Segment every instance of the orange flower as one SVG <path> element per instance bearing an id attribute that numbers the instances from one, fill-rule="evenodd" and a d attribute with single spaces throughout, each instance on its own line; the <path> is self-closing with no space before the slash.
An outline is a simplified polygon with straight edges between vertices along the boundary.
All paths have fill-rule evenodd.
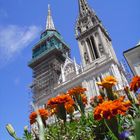
<path id="1" fill-rule="evenodd" d="M 121 115 L 125 115 L 127 110 L 128 110 L 131 104 L 130 101 L 128 101 L 124 102 L 123 99 L 124 101 L 124 96 L 116 100 L 105 101 L 101 104 L 98 105 L 94 110 L 94 116 L 95 120 L 100 120 L 104 118 L 107 119 L 112 119 L 110 118 L 114 117 L 119 114 Z"/>
<path id="2" fill-rule="evenodd" d="M 52 116 L 57 113 L 57 108 L 53 108 L 49 110 L 49 116 Z"/>
<path id="3" fill-rule="evenodd" d="M 84 105 L 87 105 L 88 103 L 86 94 L 81 94 L 81 98 Z"/>
<path id="4" fill-rule="evenodd" d="M 72 98 L 70 98 L 72 97 L 67 94 L 61 94 L 63 95 L 59 95 L 55 97 L 50 99 L 47 104 L 49 107 L 53 108 L 60 104 L 66 104 L 64 103 L 74 104 L 74 102 Z"/>
<path id="5" fill-rule="evenodd" d="M 48 119 L 49 114 L 47 110 L 43 109 L 39 109 L 38 112 L 40 116 L 43 121 Z M 32 124 L 36 122 L 37 114 L 37 112 L 32 112 L 29 117 L 30 119 L 30 124 Z"/>
<path id="6" fill-rule="evenodd" d="M 85 113 L 85 106 L 87 103 L 87 97 L 86 99 L 85 91 L 87 91 L 86 88 L 80 87 L 82 86 L 78 86 L 73 88 L 69 90 L 68 90 L 67 94 L 71 96 L 74 100 L 75 102 L 75 106 L 79 108 L 80 109 L 80 113 L 83 114 Z"/>
<path id="7" fill-rule="evenodd" d="M 101 95 L 97 96 L 97 97 L 100 103 L 104 102 L 103 101 L 103 97 Z"/>
<path id="8" fill-rule="evenodd" d="M 131 92 L 132 91 L 136 92 L 140 87 L 140 76 L 136 76 L 134 77 L 133 78 L 131 82 L 130 85 Z"/>
<path id="9" fill-rule="evenodd" d="M 65 104 L 65 108 L 67 112 L 67 113 L 72 114 L 74 111 L 74 106 L 71 104 L 67 103 Z"/>
<path id="10" fill-rule="evenodd" d="M 86 91 L 88 90 L 85 88 L 83 88 L 79 86 L 77 87 L 75 87 L 69 90 L 68 91 L 67 93 L 72 96 L 73 95 L 78 95 L 76 94 L 80 95 L 78 94 L 84 94 L 85 90 Z"/>
<path id="11" fill-rule="evenodd" d="M 74 111 L 74 107 L 73 107 L 75 103 L 74 102 L 74 101 L 70 95 L 66 94 L 61 94 L 63 95 L 59 95 L 55 97 L 50 99 L 47 104 L 49 108 L 53 109 L 53 114 L 56 114 L 58 109 L 60 106 L 60 105 L 64 105 L 65 109 L 66 109 L 67 113 L 73 113 Z"/>
<path id="12" fill-rule="evenodd" d="M 115 77 L 112 76 L 108 76 L 106 77 L 101 81 L 103 82 L 97 82 L 98 85 L 103 87 L 104 88 L 112 88 L 112 86 L 116 85 L 117 81 Z"/>
<path id="13" fill-rule="evenodd" d="M 30 119 L 30 124 L 32 124 L 36 122 L 37 114 L 36 112 L 32 112 L 29 117 Z"/>

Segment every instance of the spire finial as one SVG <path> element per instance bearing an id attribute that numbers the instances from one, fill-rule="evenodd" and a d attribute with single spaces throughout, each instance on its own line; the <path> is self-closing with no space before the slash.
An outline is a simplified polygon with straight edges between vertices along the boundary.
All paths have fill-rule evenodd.
<path id="1" fill-rule="evenodd" d="M 48 13 L 46 25 L 46 30 L 55 30 L 55 28 L 51 14 L 50 4 L 48 4 Z"/>
<path id="2" fill-rule="evenodd" d="M 90 9 L 88 5 L 87 0 L 78 0 L 79 2 L 79 13 L 82 15 L 88 12 L 89 10 L 90 12 Z"/>

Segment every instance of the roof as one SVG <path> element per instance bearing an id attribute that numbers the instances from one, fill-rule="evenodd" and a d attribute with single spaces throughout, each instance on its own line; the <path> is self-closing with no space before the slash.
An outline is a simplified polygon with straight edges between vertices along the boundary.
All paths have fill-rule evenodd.
<path id="1" fill-rule="evenodd" d="M 125 51 L 122 53 L 124 54 L 137 48 L 140 47 L 140 41 L 136 46 Z"/>

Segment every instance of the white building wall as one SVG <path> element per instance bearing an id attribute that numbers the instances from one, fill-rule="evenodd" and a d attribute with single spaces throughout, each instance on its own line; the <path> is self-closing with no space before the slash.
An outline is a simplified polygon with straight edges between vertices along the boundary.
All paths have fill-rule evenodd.
<path id="1" fill-rule="evenodd" d="M 124 55 L 130 67 L 130 68 L 132 71 L 134 75 L 140 75 L 140 43 L 135 46 L 137 47 L 131 48 L 131 49 L 124 52 Z"/>
<path id="2" fill-rule="evenodd" d="M 49 98 L 57 96 L 60 93 L 64 92 L 64 94 L 68 90 L 74 87 L 79 86 L 84 86 L 82 87 L 87 88 L 87 90 L 86 94 L 88 98 L 89 101 L 91 97 L 100 95 L 99 91 L 99 87 L 97 86 L 96 82 L 102 81 L 103 78 L 109 75 L 111 75 L 115 76 L 118 80 L 119 82 L 116 87 L 115 90 L 120 90 L 124 88 L 124 85 L 120 83 L 125 83 L 122 81 L 127 81 L 124 75 L 123 76 L 124 79 L 122 80 L 122 74 L 119 70 L 117 65 L 115 64 L 113 60 L 108 58 L 106 61 L 102 60 L 98 65 L 93 65 L 91 68 L 91 65 L 82 72 L 76 75 L 67 81 L 61 83 L 53 89 L 52 94 L 51 94 L 47 96 L 43 96 L 38 102 L 38 106 L 41 106 L 46 103 Z"/>

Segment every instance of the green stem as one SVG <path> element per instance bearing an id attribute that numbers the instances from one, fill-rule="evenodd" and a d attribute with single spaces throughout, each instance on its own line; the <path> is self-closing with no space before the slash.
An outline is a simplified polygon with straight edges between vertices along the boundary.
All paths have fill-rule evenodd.
<path id="1" fill-rule="evenodd" d="M 77 102 L 77 104 L 79 107 L 80 112 L 82 116 L 85 114 L 85 109 L 84 105 L 82 101 L 81 95 L 77 95 L 76 97 L 75 95 L 75 98 Z"/>
<path id="2" fill-rule="evenodd" d="M 104 122 L 106 126 L 110 133 L 114 134 L 113 135 L 114 140 L 118 140 L 118 139 L 112 131 L 108 125 L 105 119 L 104 118 Z"/>
<path id="3" fill-rule="evenodd" d="M 114 94 L 112 88 L 106 88 L 107 96 L 109 100 L 115 100 Z"/>

